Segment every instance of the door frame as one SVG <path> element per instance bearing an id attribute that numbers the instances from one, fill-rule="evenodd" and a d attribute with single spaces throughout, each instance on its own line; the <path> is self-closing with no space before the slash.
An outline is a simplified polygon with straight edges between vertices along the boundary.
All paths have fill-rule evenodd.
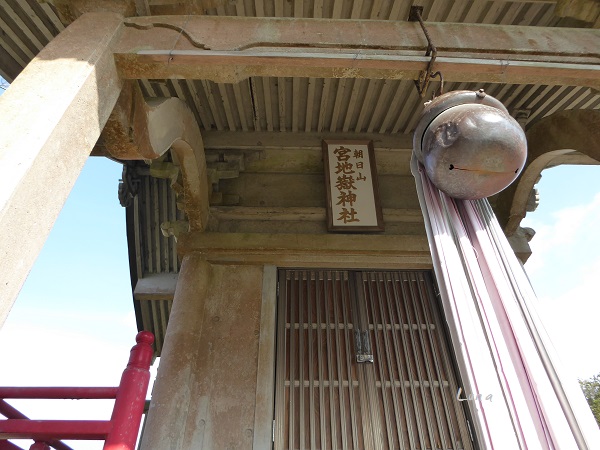
<path id="1" fill-rule="evenodd" d="M 277 304 L 277 266 L 267 265 L 263 269 L 262 302 L 261 308 L 257 372 L 255 414 L 253 434 L 253 449 L 273 449 L 273 420 L 274 412 L 275 360 Z"/>

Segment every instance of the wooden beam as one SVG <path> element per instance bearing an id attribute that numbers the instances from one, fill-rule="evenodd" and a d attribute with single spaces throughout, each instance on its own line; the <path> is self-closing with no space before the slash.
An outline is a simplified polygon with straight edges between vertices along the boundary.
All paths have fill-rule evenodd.
<path id="1" fill-rule="evenodd" d="M 305 221 L 324 222 L 326 219 L 326 209 L 319 207 L 252 207 L 234 206 L 230 207 L 216 206 L 210 208 L 211 215 L 219 220 L 256 221 L 264 221 L 268 222 L 277 221 Z M 417 209 L 398 209 L 384 208 L 383 211 L 386 223 L 393 223 L 397 222 L 406 223 L 423 223 L 423 219 L 422 212 Z M 145 284 L 138 283 L 142 288 Z M 136 293 L 138 289 L 136 285 Z"/>
<path id="2" fill-rule="evenodd" d="M 296 133 L 289 132 L 285 133 L 277 132 L 241 132 L 203 131 L 202 136 L 205 149 L 218 150 L 251 150 L 272 149 L 291 148 L 298 149 L 302 148 L 322 150 L 322 139 L 335 139 L 372 140 L 376 149 L 397 150 L 412 150 L 412 135 L 396 134 L 390 135 L 375 133 L 359 133 L 353 134 L 324 132 L 320 133 L 313 132 L 309 133 L 300 132 Z"/>
<path id="3" fill-rule="evenodd" d="M 292 234 L 196 232 L 181 235 L 178 241 L 178 254 L 185 255 L 192 253 L 197 254 L 208 261 L 214 263 L 249 264 L 271 264 L 281 267 L 317 267 L 348 268 L 363 267 L 397 269 L 431 269 L 431 257 L 426 235 L 368 235 L 346 234 L 308 234 L 300 235 Z"/>
<path id="4" fill-rule="evenodd" d="M 173 298 L 178 278 L 178 273 L 160 273 L 158 274 L 150 274 L 138 280 L 134 290 L 134 299 L 142 301 L 153 300 L 172 300 Z"/>
<path id="5" fill-rule="evenodd" d="M 125 19 L 125 28 L 115 55 L 123 78 L 183 78 L 235 83 L 252 76 L 291 77 L 416 79 L 430 58 L 423 55 L 428 42 L 418 24 L 409 22 L 282 18 L 257 18 L 201 16 L 164 16 Z M 435 69 L 443 72 L 446 81 L 477 82 L 528 83 L 600 86 L 600 52 L 598 44 L 599 30 L 449 23 L 428 23 L 427 28 L 439 51 Z"/>
<path id="6" fill-rule="evenodd" d="M 394 50 L 409 49 L 423 51 L 427 41 L 418 23 L 405 21 L 333 19 L 316 20 L 305 18 L 210 16 L 202 15 L 192 16 L 182 15 L 178 16 L 154 16 L 125 18 L 125 30 L 121 40 L 122 49 L 142 43 L 147 44 L 137 49 L 154 49 L 163 48 L 176 50 L 197 49 L 220 51 L 235 50 L 239 51 L 262 47 L 291 47 L 351 49 Z M 520 26 L 464 23 L 427 22 L 426 26 L 438 50 L 450 51 L 451 49 L 493 51 L 497 53 L 548 53 L 562 53 L 552 45 L 559 43 L 562 51 L 579 55 L 598 54 L 593 45 L 594 30 Z M 569 42 L 569 35 L 588 35 L 587 42 Z M 531 39 L 542 37 L 550 40 L 531 42 Z"/>
<path id="7" fill-rule="evenodd" d="M 149 7 L 153 15 L 168 14 L 204 14 L 207 7 L 217 8 L 220 5 L 226 4 L 228 0 L 210 0 L 190 2 L 186 2 L 179 0 L 148 0 Z M 340 18 L 342 7 L 344 2 L 340 0 L 328 2 L 333 5 L 333 11 L 323 11 L 323 0 L 318 1 L 314 1 L 314 7 L 313 18 L 321 18 L 325 15 L 331 15 L 335 18 Z M 496 0 L 496 3 L 512 3 L 519 4 L 523 3 L 546 4 L 555 4 L 558 0 Z M 399 16 L 398 11 L 404 3 L 400 1 L 392 2 L 390 17 L 395 18 Z M 259 0 L 255 2 L 257 16 L 265 16 L 265 11 L 264 0 Z M 310 14 L 310 9 L 306 6 L 296 5 L 294 1 L 293 5 L 294 11 L 301 11 L 305 16 Z M 283 16 L 283 3 L 279 1 L 275 1 L 274 7 L 276 16 Z M 382 10 L 381 2 L 375 2 L 376 5 L 379 4 L 379 8 L 373 8 L 370 18 L 376 18 L 380 7 Z M 358 7 L 363 2 L 356 2 Z M 443 2 L 437 2 L 443 4 L 439 7 L 445 7 Z M 244 2 L 232 3 L 237 5 Z M 358 13 L 356 7 L 354 14 Z"/>

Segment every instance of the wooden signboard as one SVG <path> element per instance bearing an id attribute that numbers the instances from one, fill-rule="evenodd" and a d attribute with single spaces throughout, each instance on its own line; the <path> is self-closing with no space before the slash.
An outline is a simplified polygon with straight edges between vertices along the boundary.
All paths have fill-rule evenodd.
<path id="1" fill-rule="evenodd" d="M 323 148 L 327 197 L 327 219 L 329 231 L 357 232 L 370 231 L 384 231 L 381 206 L 379 197 L 375 158 L 372 141 L 343 141 L 323 140 Z"/>

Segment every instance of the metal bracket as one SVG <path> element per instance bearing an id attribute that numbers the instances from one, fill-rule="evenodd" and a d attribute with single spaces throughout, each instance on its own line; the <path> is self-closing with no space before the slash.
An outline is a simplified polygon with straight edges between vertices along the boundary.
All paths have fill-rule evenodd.
<path id="1" fill-rule="evenodd" d="M 368 362 L 373 363 L 373 357 L 369 337 L 368 331 L 361 331 L 357 328 L 355 332 L 355 337 L 356 357 L 357 363 L 364 363 Z"/>
<path id="2" fill-rule="evenodd" d="M 443 93 L 443 88 L 444 82 L 442 74 L 438 71 L 434 72 L 434 65 L 437 55 L 437 49 L 432 40 L 422 18 L 423 8 L 422 6 L 412 6 L 409 13 L 408 21 L 414 22 L 418 21 L 424 33 L 428 43 L 428 45 L 425 56 L 431 56 L 431 57 L 426 70 L 420 72 L 418 80 L 415 80 L 415 84 L 419 93 L 420 97 L 424 97 L 429 86 L 431 79 L 439 76 L 441 84 L 439 91 L 439 95 Z"/>

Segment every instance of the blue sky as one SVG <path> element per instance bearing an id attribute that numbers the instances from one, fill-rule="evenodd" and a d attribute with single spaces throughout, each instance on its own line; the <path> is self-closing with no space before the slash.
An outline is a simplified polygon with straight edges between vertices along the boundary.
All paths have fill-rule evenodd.
<path id="1" fill-rule="evenodd" d="M 600 166 L 562 166 L 544 171 L 538 187 L 540 191 L 540 207 L 533 213 L 529 213 L 522 226 L 529 226 L 536 230 L 536 235 L 530 244 L 534 253 L 525 266 L 538 297 L 538 309 L 548 332 L 567 370 L 579 378 L 588 378 L 600 372 L 600 354 L 597 350 L 598 334 L 598 319 L 600 315 L 600 233 Z"/>
<path id="2" fill-rule="evenodd" d="M 0 331 L 0 385 L 117 385 L 137 330 L 132 303 L 125 229 L 125 211 L 119 204 L 116 191 L 122 168 L 119 164 L 103 158 L 89 158 L 14 306 L 5 325 Z M 537 306 L 558 352 L 572 377 L 586 378 L 600 372 L 600 356 L 597 351 L 600 280 L 600 235 L 597 231 L 600 224 L 600 167 L 557 167 L 544 172 L 539 184 L 541 203 L 537 211 L 528 215 L 523 224 L 538 231 L 532 242 L 533 254 L 526 267 L 539 298 Z M 22 401 L 14 402 L 24 413 L 36 418 L 108 418 L 112 407 L 110 401 L 90 404 L 82 401 L 30 403 Z M 74 443 L 76 449 L 101 449 L 102 443 Z"/>
<path id="3" fill-rule="evenodd" d="M 68 332 L 93 335 L 102 335 L 106 345 L 114 345 L 125 340 L 133 343 L 136 331 L 132 304 L 125 230 L 125 210 L 120 206 L 117 196 L 117 187 L 121 172 L 121 165 L 104 158 L 89 158 L 75 186 L 29 276 L 11 312 L 6 326 L 17 325 L 40 329 L 52 326 L 61 333 Z M 57 349 L 49 349 L 51 353 Z"/>

